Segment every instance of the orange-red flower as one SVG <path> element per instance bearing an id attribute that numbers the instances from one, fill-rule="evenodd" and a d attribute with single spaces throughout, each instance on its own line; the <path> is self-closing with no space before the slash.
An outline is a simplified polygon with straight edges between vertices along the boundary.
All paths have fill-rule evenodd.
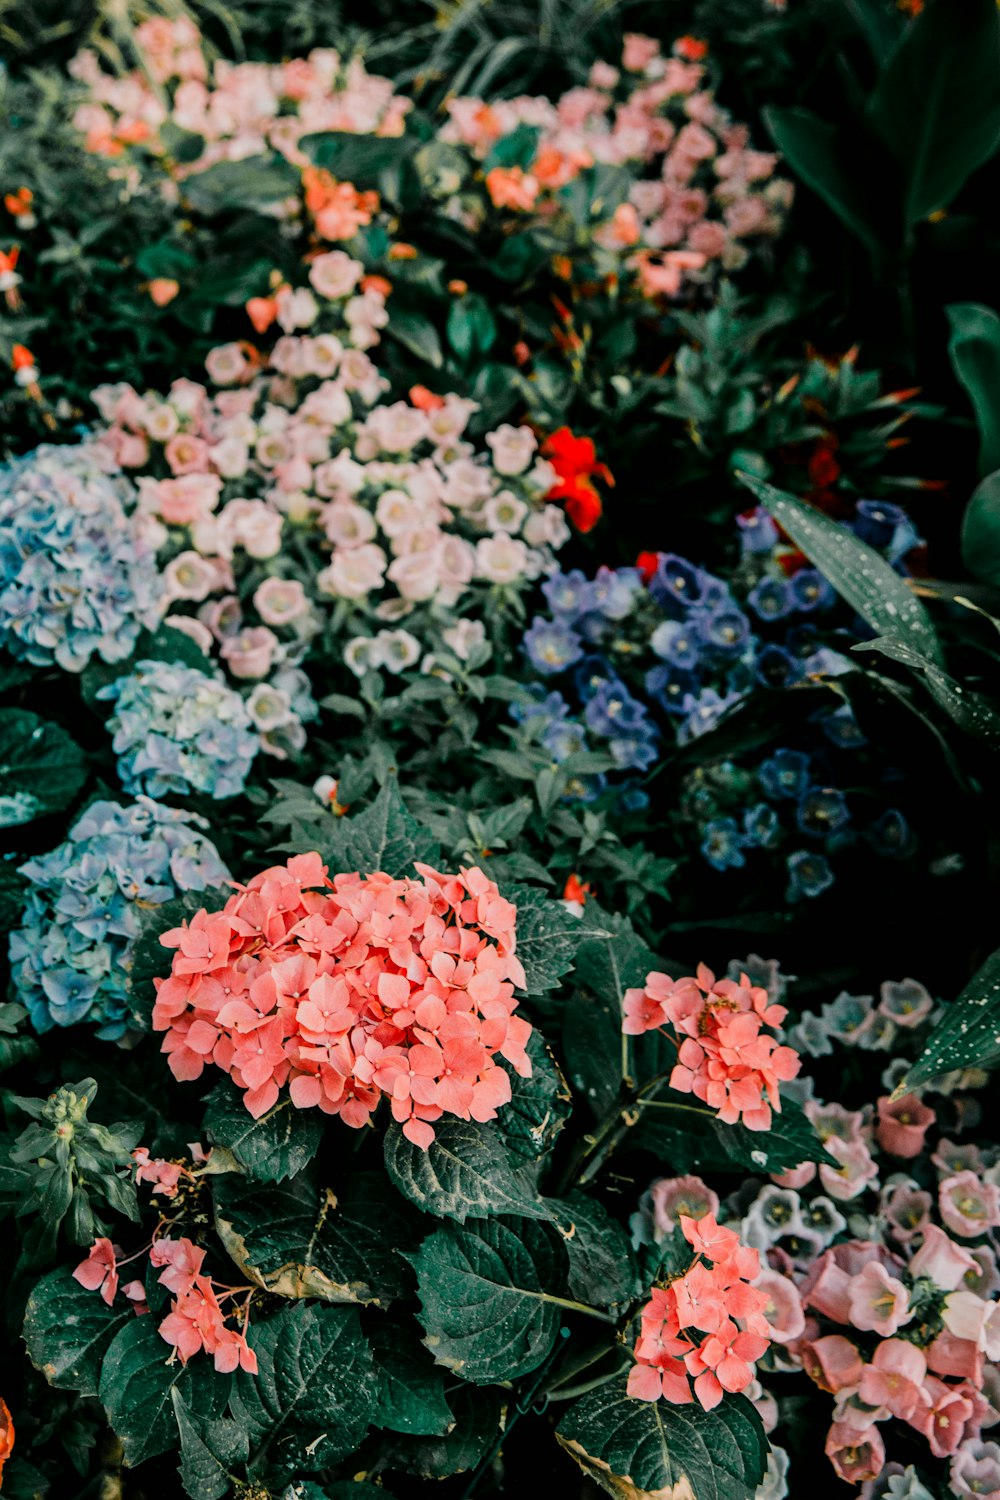
<path id="1" fill-rule="evenodd" d="M 614 480 L 606 465 L 597 461 L 593 440 L 587 437 L 577 437 L 566 425 L 552 433 L 542 447 L 542 455 L 548 459 L 559 478 L 546 495 L 546 500 L 564 500 L 567 515 L 579 531 L 586 533 L 592 529 L 602 515 L 602 502 L 593 482 L 594 475 L 613 486 Z"/>
<path id="2" fill-rule="evenodd" d="M 15 1437 L 15 1427 L 9 1410 L 4 1400 L 0 1397 L 0 1483 L 2 1483 L 3 1468 L 12 1451 Z"/>

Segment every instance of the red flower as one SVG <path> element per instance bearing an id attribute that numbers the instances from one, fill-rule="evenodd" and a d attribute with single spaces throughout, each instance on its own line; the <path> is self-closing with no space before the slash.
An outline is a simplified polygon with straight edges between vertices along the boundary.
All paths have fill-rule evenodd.
<path id="1" fill-rule="evenodd" d="M 657 569 L 660 554 L 650 551 L 641 551 L 636 560 L 636 566 L 642 576 L 643 583 L 648 586 Z"/>
<path id="2" fill-rule="evenodd" d="M 689 35 L 685 35 L 677 40 L 674 44 L 674 53 L 685 60 L 691 62 L 701 61 L 708 53 L 709 47 L 707 42 Z"/>
<path id="3" fill-rule="evenodd" d="M 565 502 L 566 513 L 578 530 L 585 533 L 591 530 L 602 514 L 602 503 L 591 476 L 596 476 L 613 486 L 614 480 L 606 465 L 597 461 L 593 440 L 587 437 L 578 437 L 566 425 L 554 431 L 543 446 L 542 453 L 549 460 L 557 475 L 557 482 L 546 495 L 546 500 L 561 500 Z"/>
<path id="4" fill-rule="evenodd" d="M 2 1479 L 3 1468 L 13 1449 L 15 1434 L 14 1424 L 9 1410 L 4 1400 L 0 1397 L 0 1479 Z"/>

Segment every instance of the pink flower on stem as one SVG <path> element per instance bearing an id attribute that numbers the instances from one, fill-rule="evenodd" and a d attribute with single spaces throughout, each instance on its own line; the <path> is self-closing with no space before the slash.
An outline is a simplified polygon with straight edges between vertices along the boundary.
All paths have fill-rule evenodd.
<path id="1" fill-rule="evenodd" d="M 74 1278 L 85 1288 L 92 1291 L 99 1290 L 102 1298 L 109 1306 L 113 1303 L 118 1287 L 117 1263 L 116 1257 L 118 1253 L 110 1240 L 102 1237 L 97 1239 L 91 1248 L 87 1258 L 78 1265 L 72 1273 Z"/>

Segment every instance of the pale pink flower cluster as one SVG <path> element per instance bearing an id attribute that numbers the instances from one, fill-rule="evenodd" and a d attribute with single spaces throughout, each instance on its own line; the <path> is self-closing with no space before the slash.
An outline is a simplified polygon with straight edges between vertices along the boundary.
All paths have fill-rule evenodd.
<path id="1" fill-rule="evenodd" d="M 623 1032 L 636 1035 L 669 1026 L 680 1040 L 677 1062 L 670 1075 L 670 1088 L 693 1094 L 717 1112 L 719 1120 L 730 1125 L 740 1120 L 749 1130 L 767 1130 L 771 1126 L 772 1110 L 780 1112 L 779 1082 L 794 1078 L 802 1065 L 797 1052 L 763 1033 L 764 1026 L 779 1027 L 787 1013 L 786 1008 L 772 1002 L 766 989 L 752 985 L 748 977 L 718 980 L 704 965 L 699 965 L 697 976 L 675 980 L 659 972 L 649 973 L 644 989 L 631 989 L 625 992 Z"/>
<path id="2" fill-rule="evenodd" d="M 754 1380 L 754 1363 L 769 1347 L 770 1331 L 764 1312 L 768 1297 L 749 1283 L 760 1273 L 758 1251 L 742 1246 L 736 1233 L 718 1225 L 711 1212 L 696 1220 L 683 1214 L 680 1219 L 681 1233 L 694 1250 L 694 1259 L 684 1274 L 652 1289 L 651 1300 L 641 1312 L 641 1334 L 634 1348 L 636 1362 L 628 1376 L 628 1395 L 651 1402 L 662 1396 L 671 1404 L 689 1404 L 696 1399 L 705 1411 L 717 1406 L 725 1393 L 743 1392 Z"/>
<path id="3" fill-rule="evenodd" d="M 655 39 L 634 34 L 626 38 L 621 69 L 599 62 L 593 66 L 588 86 L 573 88 L 554 103 L 543 97 L 526 96 L 489 102 L 473 97 L 452 98 L 442 141 L 470 149 L 480 160 L 521 125 L 539 128 L 535 157 L 527 167 L 494 167 L 486 173 L 486 189 L 495 206 L 551 216 L 559 206 L 555 195 L 585 169 L 598 164 L 629 166 L 636 173 L 626 199 L 593 234 L 598 247 L 624 255 L 646 294 L 675 296 L 686 281 L 704 279 L 714 266 L 735 270 L 746 261 L 751 241 L 778 234 L 791 201 L 792 184 L 774 175 L 777 157 L 751 148 L 747 126 L 735 124 L 707 87 L 702 45 L 685 37 L 666 58 Z"/>
<path id="4" fill-rule="evenodd" d="M 286 1083 L 294 1105 L 338 1115 L 354 1129 L 367 1125 L 383 1094 L 409 1140 L 425 1149 L 434 1138 L 433 1122 L 445 1114 L 486 1121 L 511 1098 L 510 1077 L 496 1060 L 499 1054 L 523 1077 L 532 1071 L 525 1049 L 532 1027 L 517 1015 L 514 985 L 524 987 L 525 975 L 515 953 L 515 909 L 479 868 L 446 876 L 417 864 L 417 879 L 394 879 L 385 874 L 339 874 L 331 882 L 317 854 L 306 854 L 263 872 L 232 896 L 221 912 L 200 911 L 189 924 L 162 935 L 163 945 L 176 949 L 169 978 L 158 981 L 152 1027 L 166 1033 L 162 1048 L 177 1079 L 194 1080 L 210 1063 L 232 1076 L 254 1118 L 273 1107 Z"/>
<path id="5" fill-rule="evenodd" d="M 136 1183 L 150 1184 L 152 1193 L 170 1199 L 176 1198 L 182 1183 L 196 1181 L 194 1171 L 183 1162 L 152 1157 L 147 1147 L 139 1147 L 132 1152 Z M 188 1148 L 192 1161 L 204 1165 L 208 1161 L 211 1151 L 206 1152 L 200 1143 L 189 1143 Z"/>
<path id="6" fill-rule="evenodd" d="M 213 1355 L 216 1371 L 229 1374 L 240 1368 L 249 1374 L 257 1374 L 257 1358 L 247 1341 L 249 1297 L 242 1310 L 240 1330 L 228 1325 L 222 1302 L 252 1288 L 222 1288 L 201 1270 L 207 1252 L 187 1238 L 174 1239 L 164 1236 L 153 1240 L 148 1252 L 150 1265 L 161 1270 L 158 1281 L 174 1294 L 170 1312 L 159 1325 L 159 1333 L 183 1364 L 200 1351 Z M 86 1259 L 75 1268 L 73 1277 L 88 1290 L 99 1290 L 104 1301 L 111 1306 L 118 1291 L 120 1251 L 106 1238 L 97 1238 Z M 121 1288 L 138 1315 L 148 1314 L 143 1281 L 136 1279 Z"/>
<path id="7" fill-rule="evenodd" d="M 187 177 L 221 161 L 236 161 L 277 152 L 300 167 L 308 162 L 298 144 L 303 136 L 318 131 L 386 136 L 400 136 L 412 102 L 394 93 L 391 81 L 368 73 L 359 58 L 344 58 L 333 49 L 319 49 L 281 64 L 213 62 L 207 58 L 200 32 L 190 19 L 158 16 L 138 25 L 133 37 L 143 65 L 121 76 L 105 72 L 95 52 L 84 50 L 70 63 L 71 74 L 87 87 L 87 98 L 73 118 L 90 151 L 116 157 L 135 144 L 169 157 L 169 143 L 162 137 L 165 125 L 203 138 L 203 150 L 189 162 L 170 161 L 171 173 L 178 178 Z"/>

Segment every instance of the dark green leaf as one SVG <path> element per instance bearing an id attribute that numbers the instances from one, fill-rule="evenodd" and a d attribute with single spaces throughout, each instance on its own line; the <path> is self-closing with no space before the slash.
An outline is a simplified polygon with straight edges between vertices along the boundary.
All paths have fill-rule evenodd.
<path id="1" fill-rule="evenodd" d="M 412 876 L 414 862 L 435 863 L 439 856 L 439 845 L 406 809 L 395 777 L 391 777 L 381 789 L 372 804 L 363 811 L 336 819 L 321 851 L 332 873 L 360 873 L 366 875 L 381 871 L 397 878 L 407 875 Z"/>
<path id="2" fill-rule="evenodd" d="M 985 697 L 960 683 L 938 666 L 900 640 L 890 637 L 858 645 L 854 649 L 858 651 L 875 651 L 910 668 L 921 677 L 935 701 L 961 729 L 981 739 L 993 750 L 1000 750 L 1000 715 Z"/>
<path id="3" fill-rule="evenodd" d="M 569 1260 L 568 1289 L 572 1299 L 594 1306 L 608 1306 L 624 1304 L 641 1294 L 643 1288 L 630 1242 L 624 1231 L 598 1201 L 580 1192 L 574 1192 L 564 1200 L 548 1200 L 553 1220 L 563 1239 Z"/>
<path id="4" fill-rule="evenodd" d="M 27 1303 L 23 1335 L 31 1361 L 53 1386 L 91 1396 L 96 1395 L 104 1356 L 120 1330 L 136 1320 L 132 1305 L 122 1298 L 113 1306 L 106 1305 L 98 1292 L 87 1290 L 74 1279 L 69 1268 L 63 1267 L 48 1273 L 37 1282 Z"/>
<path id="5" fill-rule="evenodd" d="M 256 1121 L 247 1110 L 241 1093 L 227 1079 L 220 1082 L 210 1095 L 204 1119 L 204 1126 L 212 1142 L 229 1150 L 249 1176 L 264 1182 L 279 1182 L 300 1172 L 316 1154 L 323 1134 L 323 1118 L 318 1111 L 296 1109 L 287 1095 Z"/>
<path id="6" fill-rule="evenodd" d="M 487 1217 L 500 1213 L 543 1219 L 549 1217 L 528 1171 L 511 1160 L 495 1125 L 446 1116 L 435 1123 L 435 1139 L 425 1151 L 409 1141 L 395 1122 L 388 1127 L 385 1139 L 385 1163 L 390 1178 L 402 1195 L 425 1212 L 464 1223 L 467 1218 Z"/>
<path id="7" fill-rule="evenodd" d="M 409 1229 L 394 1205 L 380 1173 L 353 1173 L 347 1180 L 342 1195 L 318 1186 L 305 1172 L 284 1185 L 264 1188 L 233 1175 L 218 1179 L 215 1188 L 215 1225 L 230 1256 L 250 1280 L 277 1295 L 291 1298 L 316 1297 L 326 1301 L 386 1305 L 403 1291 L 405 1273 L 397 1251 L 410 1243 Z"/>
<path id="8" fill-rule="evenodd" d="M 132 1467 L 176 1446 L 177 1429 L 173 1406 L 174 1388 L 187 1405 L 205 1418 L 215 1417 L 222 1408 L 231 1376 L 218 1376 L 210 1359 L 204 1356 L 192 1359 L 186 1367 L 179 1362 L 159 1333 L 151 1316 L 137 1317 L 133 1314 L 126 1326 L 119 1331 L 103 1359 L 98 1394 L 107 1411 L 110 1423 L 123 1445 L 126 1462 Z"/>
<path id="9" fill-rule="evenodd" d="M 847 227 L 861 239 L 872 253 L 880 253 L 882 241 L 877 208 L 858 168 L 857 160 L 852 157 L 838 128 L 802 107 L 771 107 L 764 110 L 764 119 L 775 143 L 787 163 L 807 185 L 817 192 Z"/>
<path id="10" fill-rule="evenodd" d="M 974 410 L 980 437 L 979 471 L 984 477 L 1000 469 L 1000 318 L 993 309 L 978 304 L 960 303 L 946 307 L 950 331 L 948 350 L 956 374 L 969 396 Z M 977 569 L 977 576 L 985 576 Z"/>
<path id="11" fill-rule="evenodd" d="M 608 938 L 614 935 L 613 923 L 594 902 L 588 902 L 582 915 L 570 913 L 562 904 L 534 886 L 514 884 L 503 887 L 503 895 L 517 906 L 517 956 L 525 968 L 527 995 L 537 996 L 553 988 L 574 965 L 578 947 L 586 940 Z"/>
<path id="12" fill-rule="evenodd" d="M 963 517 L 961 539 L 963 561 L 971 573 L 977 578 L 993 585 L 1000 585 L 1000 469 L 984 478 L 973 493 Z"/>
<path id="13" fill-rule="evenodd" d="M 298 196 L 301 183 L 300 171 L 283 157 L 273 155 L 219 162 L 186 178 L 183 187 L 184 197 L 199 212 L 209 215 L 236 209 L 267 209 L 291 196 Z"/>
<path id="14" fill-rule="evenodd" d="M 877 634 L 898 637 L 932 661 L 940 664 L 940 649 L 935 629 L 923 606 L 904 580 L 883 558 L 844 527 L 807 504 L 751 476 L 740 473 L 739 478 L 836 589 Z"/>
<path id="15" fill-rule="evenodd" d="M 328 171 L 336 178 L 362 188 L 374 187 L 382 173 L 397 167 L 414 152 L 416 143 L 407 135 L 385 137 L 344 132 L 322 132 L 303 136 L 299 144 L 316 165 Z"/>
<path id="16" fill-rule="evenodd" d="M 247 1431 L 251 1448 L 250 1473 L 289 1478 L 294 1474 L 320 1471 L 358 1448 L 371 1419 L 377 1386 L 370 1348 L 362 1335 L 357 1309 L 296 1303 L 260 1324 L 252 1325 L 249 1340 L 257 1355 L 260 1370 L 255 1377 L 239 1370 L 231 1398 L 232 1415 Z"/>
<path id="17" fill-rule="evenodd" d="M 566 1414 L 557 1431 L 557 1439 L 590 1478 L 618 1500 L 652 1500 L 653 1495 L 676 1500 L 752 1500 L 765 1471 L 768 1446 L 761 1420 L 750 1402 L 743 1396 L 728 1396 L 710 1413 L 694 1403 L 685 1407 L 628 1398 L 624 1379 L 616 1379 L 581 1397 Z"/>
<path id="18" fill-rule="evenodd" d="M 488 1384 L 515 1379 L 535 1369 L 548 1355 L 555 1341 L 561 1313 L 554 1289 L 565 1285 L 566 1253 L 554 1229 L 530 1220 L 497 1218 L 471 1221 L 463 1228 L 448 1225 L 429 1236 L 416 1253 L 407 1256 L 417 1273 L 424 1341 L 436 1360 L 475 1384 Z"/>
<path id="19" fill-rule="evenodd" d="M 435 370 L 440 369 L 443 363 L 443 354 L 439 335 L 433 323 L 423 314 L 409 309 L 395 309 L 385 331 L 419 359 Z"/>
<path id="20" fill-rule="evenodd" d="M 175 1386 L 171 1393 L 180 1442 L 181 1459 L 180 1474 L 185 1491 L 192 1500 L 221 1500 L 232 1488 L 232 1469 L 246 1462 L 249 1454 L 247 1434 L 231 1419 L 201 1419 L 190 1411 L 178 1390 Z"/>
<path id="21" fill-rule="evenodd" d="M 896 1092 L 900 1094 L 939 1078 L 949 1072 L 971 1066 L 981 1067 L 994 1065 L 1000 1057 L 1000 949 L 990 956 L 947 1009 L 943 1018 L 933 1031 L 922 1053 Z"/>
<path id="22" fill-rule="evenodd" d="M 444 1393 L 444 1372 L 433 1361 L 423 1345 L 401 1327 L 381 1318 L 370 1337 L 379 1383 L 379 1390 L 375 1407 L 378 1427 L 401 1433 L 422 1436 L 443 1436 L 456 1424 Z"/>
<path id="23" fill-rule="evenodd" d="M 74 799 L 86 779 L 87 767 L 85 754 L 65 730 L 29 711 L 7 707 L 0 719 L 0 828 L 24 824 L 44 815 L 63 809 Z"/>
<path id="24" fill-rule="evenodd" d="M 511 1101 L 498 1110 L 496 1129 L 509 1154 L 520 1161 L 534 1162 L 552 1148 L 571 1111 L 573 1094 L 537 1028 L 532 1033 L 526 1050 L 532 1065 L 532 1075 L 527 1078 L 522 1077 L 502 1060 L 498 1059 L 511 1078 L 512 1096 Z"/>
<path id="25" fill-rule="evenodd" d="M 454 1422 L 452 1429 L 445 1436 L 416 1438 L 383 1436 L 379 1444 L 379 1453 L 389 1467 L 425 1478 L 441 1480 L 474 1469 L 483 1459 L 498 1436 L 503 1411 L 499 1392 L 490 1388 L 476 1388 L 465 1385 L 451 1392 L 448 1399 Z"/>

